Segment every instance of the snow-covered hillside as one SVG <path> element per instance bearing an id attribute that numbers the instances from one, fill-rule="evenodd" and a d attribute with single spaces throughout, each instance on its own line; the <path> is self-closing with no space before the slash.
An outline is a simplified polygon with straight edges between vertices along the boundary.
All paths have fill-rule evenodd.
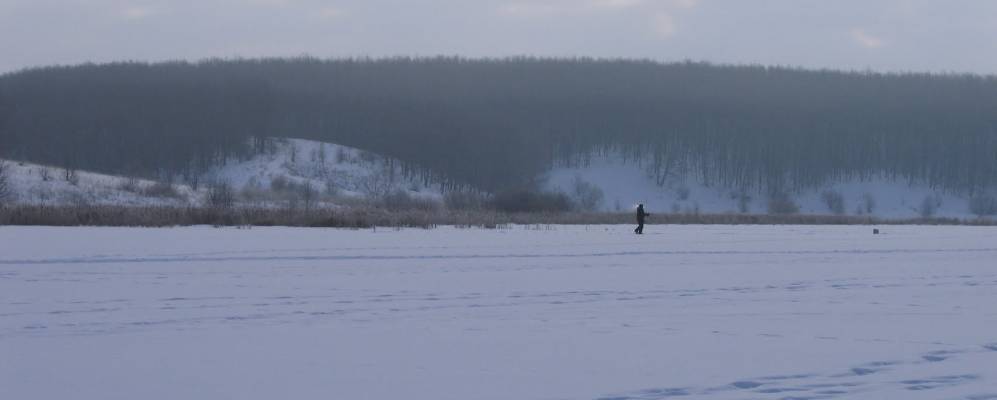
<path id="1" fill-rule="evenodd" d="M 176 177 L 173 184 L 76 170 L 71 176 L 62 168 L 12 161 L 6 161 L 11 196 L 6 200 L 15 204 L 65 205 L 185 206 L 205 204 L 209 186 L 219 183 L 227 183 L 236 193 L 236 204 L 247 205 L 279 204 L 289 200 L 298 201 L 304 190 L 308 190 L 314 206 L 335 206 L 340 203 L 361 201 L 400 191 L 414 198 L 439 200 L 441 196 L 439 190 L 423 185 L 420 181 L 404 177 L 398 161 L 376 154 L 349 147 L 300 139 L 277 139 L 271 151 L 246 160 L 231 160 L 206 172 L 198 177 L 196 185 L 186 183 L 182 177 Z"/>
<path id="2" fill-rule="evenodd" d="M 244 191 L 282 189 L 286 186 L 308 186 L 320 192 L 343 197 L 370 198 L 401 190 L 415 196 L 440 197 L 439 191 L 423 185 L 420 181 L 404 177 L 399 162 L 384 156 L 350 147 L 302 139 L 275 139 L 276 143 L 272 152 L 259 155 L 246 161 L 231 162 L 208 171 L 205 175 L 206 182 L 227 182 L 236 189 Z"/>
<path id="3" fill-rule="evenodd" d="M 226 182 L 235 190 L 237 204 L 259 206 L 283 206 L 307 196 L 314 207 L 331 207 L 362 202 L 400 191 L 410 198 L 440 202 L 442 195 L 439 188 L 404 175 L 400 161 L 362 150 L 334 144 L 300 139 L 276 139 L 271 150 L 246 160 L 231 160 L 200 175 L 195 183 L 166 185 L 152 181 L 80 171 L 68 180 L 64 169 L 27 163 L 7 162 L 12 195 L 7 201 L 23 204 L 172 205 L 205 205 L 209 185 Z M 707 185 L 695 177 L 671 176 L 660 187 L 642 165 L 613 156 L 595 156 L 583 167 L 556 167 L 542 178 L 549 190 L 567 193 L 579 200 L 578 185 L 597 188 L 603 195 L 595 208 L 605 211 L 628 211 L 643 202 L 651 213 L 770 213 L 770 198 L 765 194 Z M 823 214 L 870 215 L 883 218 L 905 219 L 925 216 L 971 219 L 977 217 L 970 209 L 968 196 L 936 190 L 929 187 L 880 177 L 871 180 L 843 182 L 799 193 L 789 193 L 788 204 L 802 214 Z M 828 196 L 837 197 L 837 213 L 830 207 Z M 177 176 L 174 182 L 188 182 Z"/>
<path id="4" fill-rule="evenodd" d="M 202 203 L 204 191 L 198 192 L 185 185 L 177 184 L 169 185 L 147 180 L 102 174 L 84 171 L 67 171 L 67 169 L 22 162 L 5 161 L 7 168 L 7 177 L 10 187 L 9 202 L 16 204 L 57 205 L 114 205 L 137 206 L 164 205 L 178 206 Z"/>
<path id="5" fill-rule="evenodd" d="M 709 186 L 694 177 L 673 176 L 662 186 L 657 185 L 654 178 L 640 165 L 633 162 L 624 162 L 620 156 L 593 156 L 589 165 L 580 167 L 557 167 L 548 173 L 546 181 L 549 189 L 571 193 L 579 180 L 600 188 L 605 196 L 600 208 L 604 210 L 630 210 L 638 203 L 644 203 L 650 212 L 717 213 L 732 213 L 743 212 L 764 214 L 768 212 L 769 199 L 766 194 L 754 192 L 743 193 L 735 189 Z M 871 215 L 884 218 L 914 218 L 922 216 L 922 207 L 933 207 L 935 217 L 976 218 L 969 210 L 969 197 L 936 190 L 924 185 L 910 185 L 902 181 L 892 181 L 883 177 L 865 181 L 841 182 L 818 189 L 788 195 L 801 214 L 833 214 L 825 200 L 825 192 L 840 194 L 845 215 Z"/>

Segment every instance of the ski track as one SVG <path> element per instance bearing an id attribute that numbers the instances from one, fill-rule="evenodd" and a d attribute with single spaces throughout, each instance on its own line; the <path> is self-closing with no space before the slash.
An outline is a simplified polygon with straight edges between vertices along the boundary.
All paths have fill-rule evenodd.
<path id="1" fill-rule="evenodd" d="M 988 229 L 981 240 L 953 240 L 940 245 L 931 242 L 932 235 L 896 238 L 880 247 L 867 246 L 867 239 L 856 239 L 852 246 L 842 245 L 850 233 L 827 245 L 797 246 L 776 235 L 771 241 L 742 241 L 725 251 L 724 232 L 694 232 L 698 227 L 674 227 L 667 250 L 648 249 L 648 244 L 620 242 L 610 229 L 590 234 L 610 239 L 603 248 L 628 247 L 605 252 L 594 246 L 563 241 L 544 246 L 545 232 L 529 232 L 529 239 L 501 245 L 487 230 L 461 244 L 399 243 L 396 239 L 338 247 L 297 245 L 239 250 L 199 250 L 182 246 L 149 246 L 144 256 L 131 249 L 106 249 L 95 255 L 18 253 L 16 245 L 0 259 L 0 350 L 44 339 L 71 343 L 92 338 L 138 336 L 163 333 L 280 328 L 400 326 L 442 326 L 473 333 L 515 332 L 519 325 L 592 338 L 629 331 L 698 338 L 728 345 L 743 342 L 791 351 L 791 343 L 847 349 L 893 348 L 884 359 L 858 352 L 829 363 L 805 363 L 804 369 L 685 382 L 663 379 L 661 386 L 603 382 L 588 389 L 545 387 L 545 392 L 511 398 L 638 400 L 681 398 L 733 399 L 933 398 L 975 400 L 997 399 L 997 285 L 997 268 L 988 265 L 997 249 L 985 245 L 994 238 Z M 687 286 L 642 284 L 649 277 L 678 278 L 692 267 L 719 273 L 698 272 Z M 923 334 L 901 334 L 876 323 L 876 319 L 894 320 L 926 330 Z M 466 232 L 459 230 L 427 231 L 388 231 L 386 235 L 442 235 L 447 241 Z M 716 242 L 706 249 L 680 250 L 682 236 Z M 726 277 L 731 267 L 774 269 L 777 273 Z M 834 320 L 870 321 L 833 332 L 819 332 Z M 441 392 L 407 398 L 467 398 L 441 388 Z M 942 237 L 961 228 L 921 227 Z M 348 240 L 354 231 L 334 231 L 337 239 Z M 1 375 L 0 386 L 18 386 Z M 499 275 L 510 284 L 487 281 Z M 505 398 L 499 391 L 482 398 Z M 740 325 L 753 319 L 773 322 Z M 543 281 L 553 276 L 570 282 Z M 414 283 L 383 284 L 403 279 Z M 606 279 L 585 280 L 577 275 Z M 971 322 L 972 326 L 944 326 Z M 729 228 L 748 233 L 751 228 Z"/>
<path id="2" fill-rule="evenodd" d="M 656 400 L 677 397 L 693 398 L 725 393 L 753 398 L 770 398 L 787 400 L 848 398 L 853 395 L 872 392 L 889 388 L 910 391 L 926 391 L 957 386 L 980 380 L 981 374 L 939 375 L 881 382 L 876 375 L 890 370 L 908 373 L 904 368 L 925 363 L 941 362 L 965 354 L 986 357 L 989 362 L 997 363 L 997 352 L 993 351 L 994 343 L 979 346 L 965 349 L 934 351 L 903 361 L 890 360 L 865 362 L 830 373 L 804 373 L 800 374 L 749 378 L 714 387 L 669 387 L 645 389 L 630 393 L 598 397 L 597 400 Z M 997 398 L 997 393 L 970 395 L 963 398 L 970 400 Z"/>

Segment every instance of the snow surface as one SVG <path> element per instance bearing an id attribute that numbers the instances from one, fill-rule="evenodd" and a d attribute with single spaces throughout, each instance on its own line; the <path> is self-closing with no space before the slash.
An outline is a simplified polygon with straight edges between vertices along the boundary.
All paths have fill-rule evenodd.
<path id="1" fill-rule="evenodd" d="M 649 212 L 718 213 L 735 213 L 740 211 L 738 196 L 739 191 L 728 188 L 708 185 L 694 176 L 677 175 L 670 177 L 663 186 L 658 186 L 642 165 L 632 161 L 627 162 L 617 155 L 594 155 L 586 166 L 553 168 L 546 176 L 548 188 L 570 194 L 577 178 L 601 188 L 605 197 L 601 209 L 606 211 L 631 210 L 639 203 L 644 203 Z M 867 211 L 861 210 L 866 194 L 871 194 L 875 202 L 872 215 L 883 218 L 907 219 L 920 217 L 922 204 L 930 196 L 938 209 L 934 216 L 967 219 L 976 218 L 969 210 L 967 196 L 936 190 L 925 185 L 911 184 L 902 180 L 892 180 L 885 177 L 876 177 L 868 180 L 855 180 L 833 183 L 821 188 L 792 194 L 793 200 L 800 208 L 799 214 L 832 214 L 820 196 L 824 191 L 831 190 L 841 194 L 845 201 L 845 215 L 864 215 Z M 767 214 L 767 196 L 756 192 L 749 192 L 748 213 Z M 684 190 L 688 192 L 687 197 L 682 195 Z"/>
<path id="2" fill-rule="evenodd" d="M 650 226 L 643 237 L 631 234 L 632 226 L 516 226 L 506 229 L 365 230 L 197 227 L 172 229 L 0 227 L 0 399 L 664 399 L 679 396 L 692 399 L 995 399 L 997 390 L 997 229 L 984 227 L 889 226 L 876 236 L 866 226 Z"/>

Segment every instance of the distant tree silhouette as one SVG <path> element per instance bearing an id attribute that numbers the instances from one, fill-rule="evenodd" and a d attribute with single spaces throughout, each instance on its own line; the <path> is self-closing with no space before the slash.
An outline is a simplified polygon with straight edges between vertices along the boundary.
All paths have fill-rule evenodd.
<path id="1" fill-rule="evenodd" d="M 475 186 L 493 192 L 520 187 L 553 165 L 584 165 L 593 154 L 617 153 L 647 169 L 660 185 L 673 174 L 694 174 L 713 184 L 763 193 L 817 187 L 839 180 L 882 176 L 970 194 L 997 186 L 997 78 L 977 75 L 848 73 L 754 66 L 720 66 L 691 62 L 667 64 L 636 60 L 514 58 L 473 60 L 452 57 L 403 58 L 210 60 L 196 63 L 119 63 L 30 69 L 0 76 L 0 156 L 66 167 L 162 178 L 166 175 L 193 178 L 211 166 L 273 150 L 272 137 L 296 137 L 334 142 L 398 158 L 404 174 L 446 191 Z M 345 154 L 336 152 L 336 162 L 343 162 Z"/>

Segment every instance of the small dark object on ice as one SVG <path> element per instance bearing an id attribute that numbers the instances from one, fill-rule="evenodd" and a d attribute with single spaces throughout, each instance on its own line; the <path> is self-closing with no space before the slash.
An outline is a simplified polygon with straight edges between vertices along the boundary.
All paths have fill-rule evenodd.
<path id="1" fill-rule="evenodd" d="M 874 228 L 873 230 L 873 234 L 876 235 L 878 235 L 880 233 L 879 229 Z"/>

